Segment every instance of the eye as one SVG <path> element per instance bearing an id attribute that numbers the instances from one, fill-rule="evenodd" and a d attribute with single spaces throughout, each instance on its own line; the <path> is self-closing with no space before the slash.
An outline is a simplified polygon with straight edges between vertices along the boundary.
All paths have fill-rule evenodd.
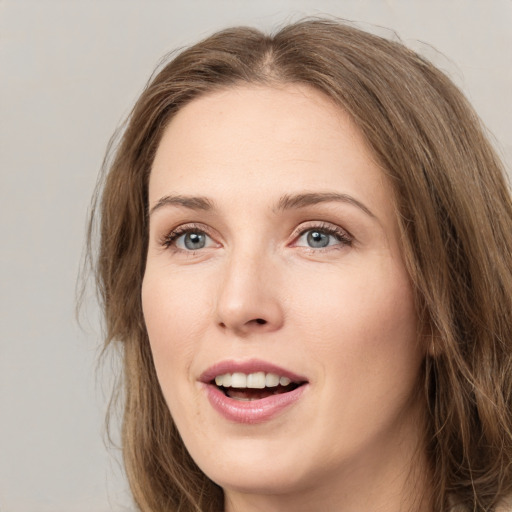
<path id="1" fill-rule="evenodd" d="M 333 246 L 345 246 L 351 244 L 352 240 L 348 234 L 339 227 L 329 226 L 324 225 L 310 228 L 302 231 L 294 244 L 295 246 L 311 248 L 312 249 L 321 249 Z"/>
<path id="2" fill-rule="evenodd" d="M 178 237 L 175 241 L 176 247 L 181 249 L 194 250 L 205 248 L 209 239 L 208 235 L 202 232 L 188 232 Z"/>
<path id="3" fill-rule="evenodd" d="M 179 251 L 188 251 L 186 252 L 196 251 L 217 245 L 207 233 L 197 228 L 182 226 L 175 229 L 168 234 L 163 241 L 163 245 L 169 248 L 171 247 Z"/>

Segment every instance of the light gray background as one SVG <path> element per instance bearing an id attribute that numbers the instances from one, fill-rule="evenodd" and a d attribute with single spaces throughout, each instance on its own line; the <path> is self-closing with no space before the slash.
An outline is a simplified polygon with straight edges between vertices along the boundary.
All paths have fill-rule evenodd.
<path id="1" fill-rule="evenodd" d="M 100 340 L 93 308 L 83 331 L 74 320 L 74 287 L 83 245 L 87 208 L 108 139 L 131 106 L 160 57 L 173 48 L 189 44 L 218 29 L 235 24 L 251 24 L 264 29 L 309 14 L 326 13 L 362 22 L 361 26 L 385 35 L 386 31 L 373 25 L 394 28 L 406 43 L 433 60 L 463 88 L 497 141 L 498 147 L 510 170 L 512 159 L 512 0 L 271 0 L 118 0 L 36 0 L 0 0 L 0 200 L 1 213 L 0 454 L 0 512 L 92 512 L 133 510 L 120 467 L 103 445 L 102 436 L 106 400 L 94 372 Z"/>

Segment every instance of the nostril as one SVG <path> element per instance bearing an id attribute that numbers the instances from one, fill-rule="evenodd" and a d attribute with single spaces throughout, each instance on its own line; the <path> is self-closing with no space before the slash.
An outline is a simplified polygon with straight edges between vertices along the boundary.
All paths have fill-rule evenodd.
<path id="1" fill-rule="evenodd" d="M 259 318 L 255 320 L 257 324 L 263 325 L 267 323 L 267 321 L 263 319 Z"/>

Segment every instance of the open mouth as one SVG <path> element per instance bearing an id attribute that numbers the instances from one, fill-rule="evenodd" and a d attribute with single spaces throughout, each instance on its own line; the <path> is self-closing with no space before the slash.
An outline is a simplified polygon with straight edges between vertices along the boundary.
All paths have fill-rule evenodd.
<path id="1" fill-rule="evenodd" d="M 290 378 L 272 373 L 259 372 L 247 374 L 239 372 L 218 375 L 209 383 L 214 385 L 229 398 L 239 401 L 251 401 L 264 399 L 270 396 L 288 393 L 305 384 L 305 381 L 300 381 L 294 382 Z"/>

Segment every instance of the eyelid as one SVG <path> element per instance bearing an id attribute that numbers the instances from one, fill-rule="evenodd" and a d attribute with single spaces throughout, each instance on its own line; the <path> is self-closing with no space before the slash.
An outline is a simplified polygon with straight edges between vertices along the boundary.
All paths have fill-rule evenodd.
<path id="1" fill-rule="evenodd" d="M 340 246 L 350 246 L 355 238 L 345 229 L 335 224 L 324 221 L 306 221 L 295 228 L 291 235 L 292 241 L 290 246 L 301 247 L 316 252 L 324 250 L 336 249 Z M 159 245 L 165 249 L 171 249 L 177 252 L 192 254 L 197 251 L 192 250 L 188 250 L 176 247 L 174 243 L 178 238 L 185 234 L 193 232 L 200 232 L 206 235 L 219 247 L 222 245 L 215 239 L 219 238 L 213 234 L 211 228 L 205 224 L 194 222 L 181 224 L 167 231 L 159 240 Z M 315 229 L 326 233 L 333 236 L 339 240 L 339 244 L 327 246 L 323 248 L 318 248 L 295 245 L 300 238 L 306 233 Z M 208 248 L 208 247 L 197 249 L 198 252 Z"/>
<path id="2" fill-rule="evenodd" d="M 181 224 L 165 232 L 165 233 L 159 240 L 159 245 L 166 249 L 172 249 L 177 252 L 182 252 L 193 253 L 196 251 L 190 250 L 186 250 L 176 247 L 174 243 L 178 238 L 187 233 L 198 232 L 206 234 L 216 245 L 221 246 L 216 240 L 210 228 L 202 223 L 191 222 L 189 223 Z M 203 249 L 198 249 L 199 251 Z"/>
<path id="3" fill-rule="evenodd" d="M 296 243 L 299 238 L 309 231 L 316 230 L 325 232 L 333 236 L 337 237 L 340 242 L 343 246 L 350 245 L 354 242 L 354 237 L 346 230 L 335 224 L 324 221 L 309 221 L 300 225 L 293 231 L 292 236 L 293 241 L 292 245 Z M 336 248 L 336 246 L 328 246 L 324 248 L 318 248 L 308 247 L 313 251 L 318 251 Z M 302 247 L 301 245 L 296 247 Z"/>

